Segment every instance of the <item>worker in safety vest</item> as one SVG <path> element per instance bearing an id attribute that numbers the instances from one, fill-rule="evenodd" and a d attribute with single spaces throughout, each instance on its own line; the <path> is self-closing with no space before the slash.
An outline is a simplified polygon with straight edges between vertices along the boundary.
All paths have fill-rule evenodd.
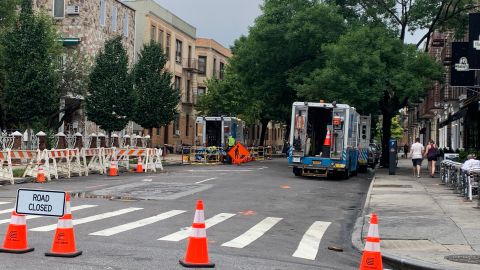
<path id="1" fill-rule="evenodd" d="M 236 142 L 235 138 L 232 138 L 234 137 L 230 135 L 228 138 L 228 147 L 226 153 L 228 153 L 232 147 L 233 148 L 235 146 L 235 142 Z M 226 155 L 226 161 L 227 163 L 231 163 L 232 162 L 230 156 L 228 155 Z"/>

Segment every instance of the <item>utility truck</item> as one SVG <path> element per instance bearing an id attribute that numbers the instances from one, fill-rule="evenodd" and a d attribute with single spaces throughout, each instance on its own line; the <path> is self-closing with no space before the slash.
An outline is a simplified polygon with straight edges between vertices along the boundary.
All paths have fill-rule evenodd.
<path id="1" fill-rule="evenodd" d="M 245 124 L 241 119 L 234 117 L 214 117 L 212 116 L 208 117 L 202 116 L 196 117 L 196 142 L 202 146 L 206 146 L 209 147 L 214 146 L 222 148 L 226 147 L 228 144 L 228 139 L 230 135 L 238 142 L 244 144 L 244 130 Z"/>
<path id="2" fill-rule="evenodd" d="M 289 138 L 290 148 L 288 156 L 288 165 L 293 168 L 293 173 L 298 176 L 332 177 L 344 179 L 348 179 L 350 175 L 356 175 L 359 168 L 359 129 L 360 117 L 355 108 L 345 104 L 327 103 L 322 101 L 318 103 L 308 102 L 294 102 L 292 108 L 292 115 L 290 136 Z"/>

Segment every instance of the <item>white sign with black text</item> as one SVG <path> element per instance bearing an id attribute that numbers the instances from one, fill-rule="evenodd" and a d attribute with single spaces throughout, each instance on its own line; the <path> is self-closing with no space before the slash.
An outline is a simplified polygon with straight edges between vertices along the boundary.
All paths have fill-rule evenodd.
<path id="1" fill-rule="evenodd" d="M 24 189 L 19 189 L 17 193 L 16 208 L 16 212 L 19 214 L 33 215 L 48 216 L 53 216 L 60 217 L 64 215 L 65 201 L 65 192 L 61 191 L 44 190 Z"/>

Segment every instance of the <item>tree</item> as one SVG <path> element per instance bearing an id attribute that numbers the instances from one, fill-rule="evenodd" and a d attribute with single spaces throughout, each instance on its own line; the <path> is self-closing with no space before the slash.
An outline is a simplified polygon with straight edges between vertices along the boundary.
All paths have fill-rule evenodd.
<path id="1" fill-rule="evenodd" d="M 58 53 L 58 47 L 56 31 L 52 24 L 52 19 L 45 16 L 33 14 L 31 0 L 22 0 L 20 15 L 13 28 L 7 32 L 2 42 L 4 47 L 5 67 L 6 80 L 3 101 L 10 117 L 10 124 L 20 127 L 45 129 L 49 118 L 58 108 L 59 104 L 58 91 L 58 78 L 54 70 L 53 61 Z"/>
<path id="2" fill-rule="evenodd" d="M 123 46 L 121 35 L 106 41 L 103 51 L 99 53 L 95 61 L 95 65 L 89 76 L 88 90 L 88 94 L 86 98 L 86 109 L 89 120 L 94 122 L 109 133 L 121 130 L 125 127 L 132 115 L 134 102 L 133 90 L 131 77 L 128 72 L 128 57 L 126 51 Z"/>
<path id="3" fill-rule="evenodd" d="M 349 14 L 355 13 L 366 18 L 368 21 L 380 22 L 395 30 L 400 40 L 404 42 L 407 31 L 412 33 L 419 29 L 426 30 L 426 32 L 417 43 L 418 48 L 426 39 L 426 44 L 429 44 L 430 35 L 436 30 L 454 30 L 458 37 L 462 37 L 468 24 L 468 13 L 479 10 L 480 4 L 477 0 L 440 0 L 436 1 L 428 0 L 404 0 L 400 1 L 384 0 L 330 0 L 341 6 L 343 11 Z M 428 50 L 428 45 L 424 47 Z"/>
<path id="4" fill-rule="evenodd" d="M 344 21 L 335 8 L 319 1 L 303 0 L 266 0 L 261 8 L 263 14 L 256 19 L 254 25 L 250 28 L 248 36 L 239 38 L 232 48 L 233 56 L 229 63 L 228 72 L 233 75 L 224 82 L 212 82 L 212 93 L 205 95 L 209 102 L 204 101 L 204 105 L 210 104 L 212 111 L 218 111 L 218 104 L 230 103 L 225 106 L 229 108 L 240 106 L 235 111 L 252 119 L 259 120 L 263 126 L 259 143 L 263 146 L 267 124 L 270 120 L 289 123 L 291 111 L 291 106 L 296 97 L 295 85 L 303 82 L 303 76 L 324 63 L 322 45 L 336 40 L 344 30 Z M 223 100 L 226 96 L 232 97 L 227 101 Z"/>
<path id="5" fill-rule="evenodd" d="M 152 41 L 149 45 L 145 45 L 140 53 L 138 61 L 134 68 L 133 73 L 134 87 L 136 99 L 135 114 L 133 120 L 144 128 L 149 129 L 150 136 L 152 133 L 152 129 L 156 127 L 166 126 L 173 120 L 175 115 L 180 96 L 179 90 L 174 88 L 172 84 L 172 74 L 165 70 L 165 66 L 167 59 L 162 50 L 161 45 Z"/>
<path id="6" fill-rule="evenodd" d="M 419 52 L 414 45 L 405 45 L 391 33 L 382 28 L 365 26 L 353 29 L 341 37 L 336 44 L 330 44 L 325 47 L 326 55 L 326 68 L 316 70 L 306 79 L 306 83 L 298 87 L 300 95 L 308 98 L 325 97 L 329 100 L 334 100 L 347 103 L 356 107 L 361 114 L 376 114 L 380 112 L 383 117 L 383 133 L 382 144 L 383 148 L 382 165 L 387 165 L 388 150 L 387 143 L 391 136 L 391 120 L 409 101 L 415 101 L 423 95 L 433 79 L 440 79 L 443 71 L 441 66 L 426 54 Z"/>
<path id="7" fill-rule="evenodd" d="M 402 138 L 403 134 L 403 129 L 401 125 L 400 124 L 400 117 L 401 116 L 397 115 L 396 116 L 392 118 L 391 133 L 391 138 L 397 139 L 397 140 Z M 375 138 L 378 142 L 382 140 L 383 132 L 383 127 L 381 121 L 378 121 L 375 128 L 376 130 L 375 134 L 376 134 Z"/>

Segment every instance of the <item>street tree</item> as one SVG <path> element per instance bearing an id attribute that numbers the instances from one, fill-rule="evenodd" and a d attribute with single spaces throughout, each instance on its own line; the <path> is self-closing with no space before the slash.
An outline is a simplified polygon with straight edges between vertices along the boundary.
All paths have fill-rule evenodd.
<path id="1" fill-rule="evenodd" d="M 391 138 L 396 139 L 398 140 L 402 138 L 403 134 L 403 129 L 400 123 L 400 115 L 397 115 L 392 118 L 391 133 Z M 383 128 L 381 120 L 377 122 L 375 128 L 375 139 L 376 141 L 380 141 L 382 140 L 383 132 Z"/>
<path id="2" fill-rule="evenodd" d="M 396 31 L 396 33 L 400 40 L 405 41 L 407 32 L 413 33 L 419 30 L 425 30 L 424 34 L 418 41 L 416 45 L 420 47 L 425 40 L 427 45 L 431 35 L 435 30 L 452 30 L 457 33 L 457 37 L 463 37 L 468 24 L 468 13 L 479 10 L 480 4 L 477 0 L 440 0 L 436 1 L 428 0 L 405 0 L 401 1 L 385 0 L 331 0 L 328 2 L 333 2 L 341 6 L 343 11 L 348 15 L 356 14 L 357 16 L 362 17 L 371 22 L 381 23 Z M 428 46 L 424 47 L 428 50 Z"/>
<path id="3" fill-rule="evenodd" d="M 58 92 L 58 77 L 54 69 L 53 61 L 59 53 L 58 37 L 51 18 L 44 14 L 37 15 L 33 13 L 31 0 L 22 0 L 20 14 L 13 27 L 7 32 L 2 40 L 4 51 L 5 88 L 3 94 L 3 101 L 9 122 L 10 127 L 23 128 L 46 129 L 49 118 L 58 110 L 59 103 Z"/>
<path id="4" fill-rule="evenodd" d="M 341 37 L 337 43 L 325 46 L 326 60 L 325 68 L 318 69 L 311 73 L 304 84 L 298 86 L 299 94 L 307 98 L 322 97 L 340 102 L 344 102 L 356 107 L 361 114 L 376 114 L 381 113 L 383 117 L 382 125 L 383 133 L 382 143 L 383 149 L 382 165 L 386 166 L 388 154 L 387 143 L 390 138 L 392 118 L 397 114 L 398 110 L 406 106 L 409 101 L 414 102 L 424 95 L 426 89 L 431 86 L 432 80 L 440 79 L 443 71 L 441 66 L 425 53 L 418 51 L 414 45 L 405 45 L 393 34 L 380 27 L 366 27 L 354 28 Z"/>
<path id="5" fill-rule="evenodd" d="M 117 36 L 105 42 L 104 48 L 99 54 L 95 60 L 93 69 L 89 76 L 88 91 L 86 98 L 86 111 L 88 119 L 98 125 L 110 134 L 113 131 L 118 131 L 123 129 L 131 118 L 134 110 L 134 99 L 132 82 L 131 77 L 128 71 L 128 57 L 125 49 L 122 43 L 122 36 Z"/>
<path id="6" fill-rule="evenodd" d="M 345 29 L 344 21 L 335 8 L 320 1 L 300 0 L 266 0 L 261 8 L 262 14 L 255 20 L 255 24 L 249 29 L 249 34 L 236 40 L 232 50 L 233 56 L 230 60 L 228 70 L 237 81 L 213 82 L 211 87 L 205 98 L 211 100 L 207 103 L 213 106 L 214 111 L 218 111 L 218 105 L 227 101 L 222 100 L 226 94 L 231 96 L 226 107 L 241 107 L 235 111 L 258 121 L 263 125 L 259 143 L 263 146 L 267 124 L 270 120 L 288 123 L 292 103 L 296 97 L 295 85 L 302 82 L 304 76 L 323 64 L 323 56 L 322 45 L 336 40 Z"/>
<path id="7" fill-rule="evenodd" d="M 179 90 L 174 87 L 172 83 L 172 74 L 165 69 L 167 58 L 163 52 L 160 43 L 153 42 L 144 46 L 140 52 L 138 61 L 134 67 L 133 71 L 134 91 L 136 99 L 135 106 L 135 112 L 133 120 L 144 128 L 148 129 L 151 137 L 153 128 L 157 128 L 168 125 L 174 118 L 180 97 Z"/>

